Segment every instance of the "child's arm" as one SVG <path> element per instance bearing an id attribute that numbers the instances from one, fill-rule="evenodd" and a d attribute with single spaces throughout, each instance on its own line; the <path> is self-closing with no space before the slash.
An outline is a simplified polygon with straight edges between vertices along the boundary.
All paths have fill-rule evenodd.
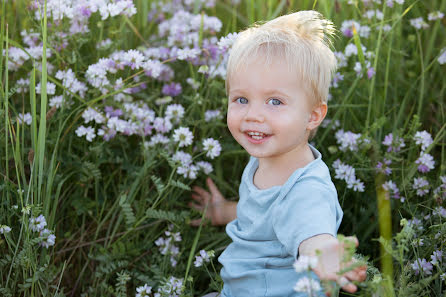
<path id="1" fill-rule="evenodd" d="M 206 179 L 210 193 L 198 186 L 194 186 L 193 189 L 192 197 L 198 204 L 190 202 L 189 206 L 196 209 L 200 211 L 204 211 L 206 204 L 208 204 L 206 213 L 205 217 L 211 220 L 212 225 L 225 225 L 236 218 L 236 210 L 237 202 L 231 201 L 226 200 L 220 192 L 210 177 Z M 200 225 L 201 219 L 191 220 L 191 225 L 196 226 Z"/>
<path id="2" fill-rule="evenodd" d="M 314 271 L 321 280 L 332 280 L 337 281 L 340 286 L 346 291 L 352 293 L 356 291 L 357 287 L 349 281 L 364 281 L 366 278 L 366 266 L 361 266 L 356 268 L 341 275 L 336 274 L 341 270 L 354 262 L 354 258 L 346 263 L 342 263 L 342 260 L 344 252 L 344 244 L 330 234 L 321 234 L 304 240 L 299 247 L 299 255 L 316 256 L 316 250 L 320 250 L 320 255 L 318 258 L 318 264 Z M 347 237 L 346 239 L 354 242 L 357 247 L 358 241 L 356 237 Z"/>

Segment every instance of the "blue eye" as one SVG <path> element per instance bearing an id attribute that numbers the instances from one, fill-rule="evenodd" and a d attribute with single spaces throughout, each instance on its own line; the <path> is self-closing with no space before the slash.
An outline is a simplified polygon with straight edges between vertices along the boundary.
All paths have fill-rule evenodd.
<path id="1" fill-rule="evenodd" d="M 277 106 L 282 104 L 282 103 L 279 99 L 273 98 L 272 99 L 268 101 L 268 104 Z"/>
<path id="2" fill-rule="evenodd" d="M 247 99 L 243 97 L 240 97 L 236 99 L 236 103 L 237 102 L 241 104 L 247 104 L 248 100 Z"/>

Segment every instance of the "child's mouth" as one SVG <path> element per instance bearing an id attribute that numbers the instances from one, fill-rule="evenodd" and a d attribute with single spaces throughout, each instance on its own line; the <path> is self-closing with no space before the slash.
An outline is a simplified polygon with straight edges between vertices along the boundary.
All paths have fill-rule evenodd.
<path id="1" fill-rule="evenodd" d="M 260 132 L 248 131 L 249 132 L 245 132 L 245 134 L 250 142 L 258 144 L 263 142 L 267 140 L 271 135 Z"/>

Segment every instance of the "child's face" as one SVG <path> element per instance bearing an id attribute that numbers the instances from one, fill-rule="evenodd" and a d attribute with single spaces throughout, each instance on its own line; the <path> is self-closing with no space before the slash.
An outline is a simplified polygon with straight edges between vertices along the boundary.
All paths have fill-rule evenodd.
<path id="1" fill-rule="evenodd" d="M 230 76 L 227 122 L 229 130 L 238 143 L 252 156 L 259 158 L 289 157 L 290 161 L 297 157 L 308 141 L 309 129 L 316 128 L 312 115 L 313 107 L 294 73 L 290 71 L 284 62 L 275 62 L 270 66 L 266 66 L 260 58 Z"/>

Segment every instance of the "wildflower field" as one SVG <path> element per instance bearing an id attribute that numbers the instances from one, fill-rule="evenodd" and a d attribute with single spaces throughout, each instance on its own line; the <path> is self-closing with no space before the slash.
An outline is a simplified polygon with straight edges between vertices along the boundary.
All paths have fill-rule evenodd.
<path id="1" fill-rule="evenodd" d="M 213 226 L 209 223 L 193 226 L 189 223 L 205 216 L 190 207 L 192 185 L 204 187 L 207 175 L 212 178 L 227 199 L 236 201 L 241 174 L 250 156 L 234 141 L 226 126 L 225 68 L 229 52 L 238 32 L 256 21 L 266 21 L 293 11 L 315 9 L 332 21 L 339 31 L 334 46 L 338 67 L 330 88 L 328 115 L 312 141 L 330 169 L 344 214 L 339 233 L 358 236 L 357 258 L 367 261 L 368 276 L 353 296 L 446 296 L 446 75 L 446 0 L 264 0 L 15 0 L 0 0 L 1 21 L 0 52 L 0 296 L 200 296 L 222 288 L 217 257 L 231 241 L 222 226 Z M 339 288 L 332 288 L 335 296 Z"/>

